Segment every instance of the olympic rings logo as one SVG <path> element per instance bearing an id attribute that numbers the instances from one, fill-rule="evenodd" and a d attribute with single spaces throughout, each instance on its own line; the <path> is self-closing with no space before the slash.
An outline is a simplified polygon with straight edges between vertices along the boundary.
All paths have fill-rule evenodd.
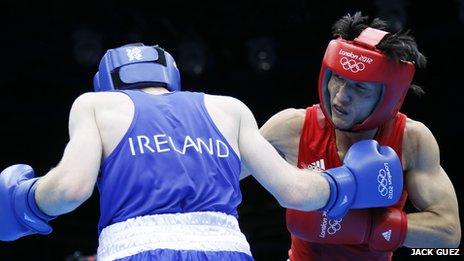
<path id="1" fill-rule="evenodd" d="M 327 233 L 331 235 L 335 234 L 337 232 L 341 229 L 341 223 L 342 219 L 339 219 L 335 220 L 329 220 L 328 224 L 329 226 L 327 230 Z"/>
<path id="2" fill-rule="evenodd" d="M 126 53 L 129 60 L 130 61 L 137 60 L 141 60 L 143 59 L 142 54 L 142 50 L 140 48 L 136 47 L 132 48 L 126 48 Z"/>
<path id="3" fill-rule="evenodd" d="M 386 178 L 387 174 L 386 171 L 384 169 L 380 169 L 379 171 L 379 175 L 377 176 L 377 180 L 379 184 L 378 189 L 379 193 L 383 196 L 386 196 L 388 192 L 387 183 L 388 185 L 387 176 Z"/>
<path id="4" fill-rule="evenodd" d="M 344 70 L 349 70 L 354 73 L 356 73 L 365 69 L 365 67 L 364 63 L 360 62 L 356 62 L 356 61 L 352 59 L 348 59 L 347 57 L 342 57 L 340 60 L 340 64 L 341 64 Z"/>

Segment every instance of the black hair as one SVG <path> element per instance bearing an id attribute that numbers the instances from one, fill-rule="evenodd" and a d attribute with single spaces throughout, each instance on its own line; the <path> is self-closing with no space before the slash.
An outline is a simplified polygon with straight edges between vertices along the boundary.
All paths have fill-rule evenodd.
<path id="1" fill-rule="evenodd" d="M 419 51 L 415 39 L 410 34 L 409 30 L 405 31 L 401 31 L 387 34 L 379 43 L 376 47 L 378 49 L 389 58 L 397 62 L 404 61 L 408 61 L 414 63 L 419 68 L 423 68 L 426 66 L 427 60 L 425 56 Z M 369 16 L 363 16 L 361 12 L 357 12 L 353 15 L 347 14 L 337 21 L 336 21 L 332 27 L 332 33 L 334 37 L 340 37 L 346 40 L 354 40 L 365 29 L 369 27 L 385 31 L 387 27 L 387 23 L 383 20 L 376 18 L 369 23 Z M 413 84 L 410 88 L 415 93 L 419 95 L 423 94 L 424 90 L 419 86 Z"/>

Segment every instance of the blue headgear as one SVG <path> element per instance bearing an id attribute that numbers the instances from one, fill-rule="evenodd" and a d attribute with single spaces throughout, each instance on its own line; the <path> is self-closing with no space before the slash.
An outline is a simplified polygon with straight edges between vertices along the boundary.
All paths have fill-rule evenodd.
<path id="1" fill-rule="evenodd" d="M 153 46 L 146 46 L 142 44 L 130 44 L 114 49 L 108 50 L 102 58 L 99 65 L 99 69 L 94 78 L 93 83 L 95 91 L 106 91 L 118 89 L 131 89 L 152 86 L 162 86 L 171 91 L 180 91 L 180 75 L 176 64 L 172 56 L 157 45 Z"/>

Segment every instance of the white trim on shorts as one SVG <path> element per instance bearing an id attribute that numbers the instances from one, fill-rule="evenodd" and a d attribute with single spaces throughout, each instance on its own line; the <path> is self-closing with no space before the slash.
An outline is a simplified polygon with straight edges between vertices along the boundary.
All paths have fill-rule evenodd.
<path id="1" fill-rule="evenodd" d="M 251 256 L 250 247 L 245 236 L 240 230 L 237 219 L 233 216 L 218 212 L 191 212 L 189 213 L 163 214 L 145 216 L 133 218 L 107 226 L 102 231 L 99 238 L 99 246 L 97 252 L 97 260 L 101 261 L 118 259 L 137 254 L 146 251 L 161 249 L 205 251 L 226 251 L 241 252 Z"/>

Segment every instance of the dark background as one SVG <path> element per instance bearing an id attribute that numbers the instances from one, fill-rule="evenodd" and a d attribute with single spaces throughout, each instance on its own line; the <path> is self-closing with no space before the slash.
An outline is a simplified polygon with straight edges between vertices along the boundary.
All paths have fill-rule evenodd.
<path id="1" fill-rule="evenodd" d="M 67 125 L 69 109 L 74 99 L 81 94 L 92 90 L 92 79 L 104 50 L 131 42 L 158 43 L 172 54 L 180 67 L 184 89 L 233 96 L 245 102 L 254 113 L 259 125 L 280 110 L 291 107 L 302 108 L 317 102 L 317 81 L 321 60 L 327 44 L 331 37 L 331 24 L 343 15 L 360 10 L 372 17 L 380 16 L 390 21 L 392 30 L 403 28 L 410 29 L 417 40 L 419 47 L 429 60 L 428 68 L 416 72 L 415 83 L 425 87 L 426 95 L 419 97 L 409 94 L 402 110 L 410 117 L 426 124 L 434 134 L 441 148 L 441 162 L 453 182 L 460 201 L 463 197 L 461 170 L 458 165 L 461 154 L 463 129 L 458 127 L 463 109 L 463 71 L 464 1 L 366 1 L 305 1 L 291 0 L 194 2 L 177 0 L 141 2 L 118 1 L 93 3 L 60 1 L 55 3 L 42 1 L 8 0 L 1 3 L 1 36 L 0 111 L 1 117 L 0 138 L 1 168 L 18 163 L 30 163 L 41 176 L 57 164 L 68 140 Z M 64 215 L 53 221 L 54 232 L 48 236 L 30 236 L 14 242 L 0 243 L 0 260 L 63 260 L 78 250 L 84 255 L 94 255 L 97 246 L 98 192 L 92 198 L 72 213 Z M 242 181 L 243 201 L 239 211 L 241 228 L 246 235 L 257 260 L 285 260 L 290 239 L 285 227 L 284 212 L 265 190 L 252 178 Z M 409 255 L 410 249 L 400 249 L 395 256 Z"/>

